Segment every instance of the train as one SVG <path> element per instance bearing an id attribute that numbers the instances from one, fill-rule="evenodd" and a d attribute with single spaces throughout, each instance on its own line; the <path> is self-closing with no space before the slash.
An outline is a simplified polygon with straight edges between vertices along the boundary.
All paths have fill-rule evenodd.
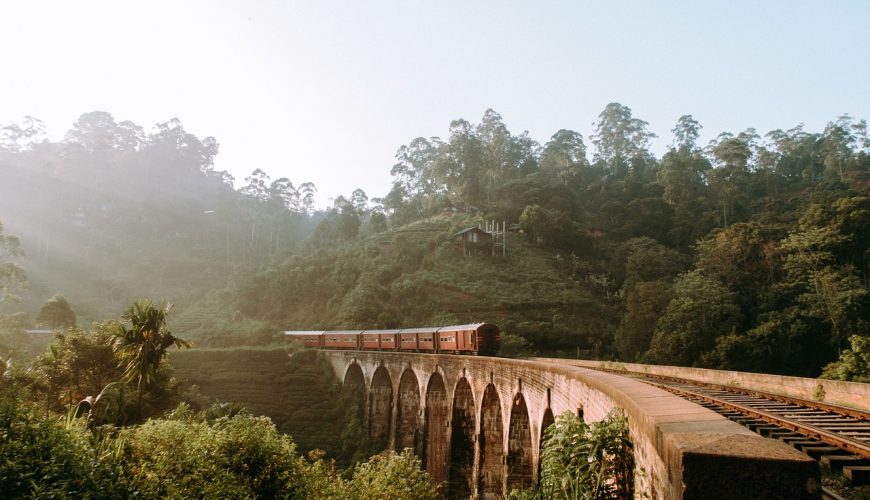
<path id="1" fill-rule="evenodd" d="M 473 323 L 471 324 L 436 327 L 383 330 L 300 331 L 283 331 L 284 337 L 301 342 L 304 346 L 323 349 L 410 352 L 447 354 L 486 355 L 496 355 L 500 345 L 500 330 L 497 325 L 490 323 Z"/>

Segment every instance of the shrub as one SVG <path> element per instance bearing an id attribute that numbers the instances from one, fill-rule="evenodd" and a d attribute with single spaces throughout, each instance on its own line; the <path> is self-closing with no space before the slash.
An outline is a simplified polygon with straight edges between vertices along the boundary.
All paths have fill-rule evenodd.
<path id="1" fill-rule="evenodd" d="M 436 486 L 430 481 L 428 473 L 422 470 L 419 458 L 409 449 L 405 449 L 400 454 L 390 451 L 374 456 L 367 462 L 357 466 L 350 482 L 350 488 L 351 498 L 362 500 L 374 499 L 379 500 L 420 499 L 436 499 L 438 495 Z"/>
<path id="2" fill-rule="evenodd" d="M 70 419 L 65 420 L 54 415 L 45 415 L 44 410 L 20 399 L 14 388 L 7 388 L 0 396 L 0 457 L 0 491 L 4 498 L 69 498 L 74 497 L 109 498 L 125 496 L 124 483 L 117 481 L 119 468 L 114 456 L 103 440 L 94 437 L 84 429 L 83 422 Z"/>
<path id="3" fill-rule="evenodd" d="M 188 420 L 152 420 L 138 427 L 122 431 L 121 437 L 126 451 L 127 466 L 136 487 L 144 497 L 201 498 L 253 498 L 304 497 L 303 470 L 306 466 L 289 437 L 279 434 L 268 418 L 239 414 L 231 418 L 219 418 L 211 422 Z"/>
<path id="4" fill-rule="evenodd" d="M 568 411 L 557 418 L 554 424 L 546 429 L 541 452 L 541 482 L 538 490 L 511 492 L 510 498 L 515 500 L 538 499 L 614 499 L 630 498 L 632 494 L 633 462 L 631 445 L 629 441 L 627 420 L 618 409 L 602 421 L 588 425 L 580 418 Z"/>

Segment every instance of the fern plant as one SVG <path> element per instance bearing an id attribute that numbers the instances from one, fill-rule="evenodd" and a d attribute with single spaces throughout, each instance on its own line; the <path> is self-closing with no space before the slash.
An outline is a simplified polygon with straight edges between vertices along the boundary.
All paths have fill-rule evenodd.
<path id="1" fill-rule="evenodd" d="M 545 430 L 541 453 L 541 480 L 538 490 L 511 492 L 510 498 L 517 500 L 545 499 L 602 500 L 630 498 L 632 494 L 633 458 L 631 443 L 628 439 L 628 423 L 621 410 L 616 409 L 600 422 L 589 424 L 570 412 L 565 412 L 556 419 L 555 423 Z"/>

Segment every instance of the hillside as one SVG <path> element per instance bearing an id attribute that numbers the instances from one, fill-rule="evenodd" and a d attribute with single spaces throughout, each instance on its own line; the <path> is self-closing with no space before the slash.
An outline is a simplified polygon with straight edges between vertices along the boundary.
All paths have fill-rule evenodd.
<path id="1" fill-rule="evenodd" d="M 828 364 L 866 346 L 870 298 L 870 142 L 865 121 L 842 115 L 817 133 L 797 127 L 788 130 L 724 132 L 705 146 L 698 144 L 700 125 L 690 114 L 679 117 L 672 146 L 659 158 L 650 151 L 648 124 L 619 103 L 609 103 L 596 121 L 591 161 L 582 135 L 562 129 L 541 145 L 524 133 L 512 134 L 496 111 L 487 110 L 479 123 L 453 120 L 448 139 L 418 137 L 397 150 L 391 190 L 382 198 L 370 198 L 359 188 L 316 214 L 312 210 L 313 185 L 271 179 L 257 168 L 238 192 L 231 188 L 231 179 L 212 168 L 217 142 L 192 136 L 175 120 L 160 125 L 150 134 L 101 112 L 84 114 L 62 142 L 11 142 L 0 153 L 0 198 L 0 215 L 28 255 L 29 289 L 20 306 L 5 304 L 0 313 L 23 311 L 32 315 L 54 293 L 65 293 L 82 322 L 116 316 L 136 296 L 164 297 L 178 304 L 170 323 L 173 330 L 202 347 L 272 344 L 284 329 L 401 327 L 488 320 L 502 325 L 506 355 L 530 352 L 810 376 L 818 376 Z M 505 221 L 523 232 L 507 234 L 507 256 L 463 256 L 453 244 L 453 234 L 488 220 Z"/>
<path id="2" fill-rule="evenodd" d="M 33 318 L 41 305 L 56 293 L 66 295 L 83 324 L 117 316 L 133 300 L 140 297 L 166 298 L 182 308 L 202 297 L 206 291 L 223 287 L 234 270 L 259 264 L 272 255 L 291 252 L 314 228 L 310 215 L 312 184 L 301 184 L 298 190 L 286 177 L 272 181 L 259 169 L 252 173 L 247 186 L 235 191 L 230 174 L 214 170 L 213 161 L 220 147 L 213 137 L 199 138 L 188 132 L 177 119 L 156 125 L 150 133 L 128 121 L 117 122 L 109 113 L 97 111 L 83 114 L 60 142 L 48 141 L 41 122 L 32 118 L 25 126 L 0 126 L 0 220 L 8 233 L 18 236 L 25 256 L 20 259 L 28 274 L 27 286 L 18 304 L 0 303 L 0 313 L 23 311 Z"/>
<path id="3" fill-rule="evenodd" d="M 507 233 L 507 256 L 464 256 L 452 241 L 453 233 L 482 221 L 466 215 L 443 214 L 373 236 L 357 243 L 291 257 L 252 276 L 235 290 L 221 294 L 226 301 L 221 308 L 215 299 L 204 301 L 178 317 L 173 324 L 178 331 L 187 333 L 199 345 L 216 343 L 216 334 L 229 342 L 234 330 L 243 335 L 233 318 L 257 318 L 280 330 L 293 329 L 390 328 L 486 321 L 497 322 L 506 332 L 508 345 L 522 336 L 548 352 L 561 350 L 575 355 L 576 349 L 591 350 L 612 343 L 612 333 L 618 321 L 604 288 L 578 279 L 572 268 L 578 266 L 578 260 L 543 245 L 534 245 L 522 234 Z M 208 318 L 194 330 L 197 318 Z M 255 328 L 263 324 L 248 323 Z"/>
<path id="4" fill-rule="evenodd" d="M 211 349 L 195 349 L 171 353 L 171 361 L 176 377 L 184 383 L 198 386 L 202 395 L 210 402 L 234 402 L 242 404 L 254 415 L 265 415 L 271 418 L 280 432 L 290 434 L 303 453 L 319 447 L 334 458 L 341 454 L 344 410 L 341 401 L 340 383 L 334 376 L 328 364 L 313 351 L 291 353 L 287 348 L 271 348 L 239 349 L 231 350 Z"/>

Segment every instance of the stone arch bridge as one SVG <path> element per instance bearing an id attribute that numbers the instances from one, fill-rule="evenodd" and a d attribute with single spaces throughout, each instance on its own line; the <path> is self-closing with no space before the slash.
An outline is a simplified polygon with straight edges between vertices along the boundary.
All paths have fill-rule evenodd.
<path id="1" fill-rule="evenodd" d="M 718 414 L 659 389 L 628 378 L 575 366 L 537 361 L 446 355 L 353 351 L 324 351 L 337 375 L 348 387 L 357 387 L 367 432 L 374 443 L 384 448 L 413 448 L 434 480 L 442 484 L 442 493 L 449 498 L 502 498 L 513 488 L 527 488 L 537 482 L 541 435 L 555 417 L 566 411 L 581 415 L 588 423 L 602 419 L 615 407 L 622 408 L 628 418 L 635 465 L 635 493 L 639 498 L 662 499 L 695 498 L 818 498 L 818 470 L 812 459 L 777 441 L 763 438 Z"/>

